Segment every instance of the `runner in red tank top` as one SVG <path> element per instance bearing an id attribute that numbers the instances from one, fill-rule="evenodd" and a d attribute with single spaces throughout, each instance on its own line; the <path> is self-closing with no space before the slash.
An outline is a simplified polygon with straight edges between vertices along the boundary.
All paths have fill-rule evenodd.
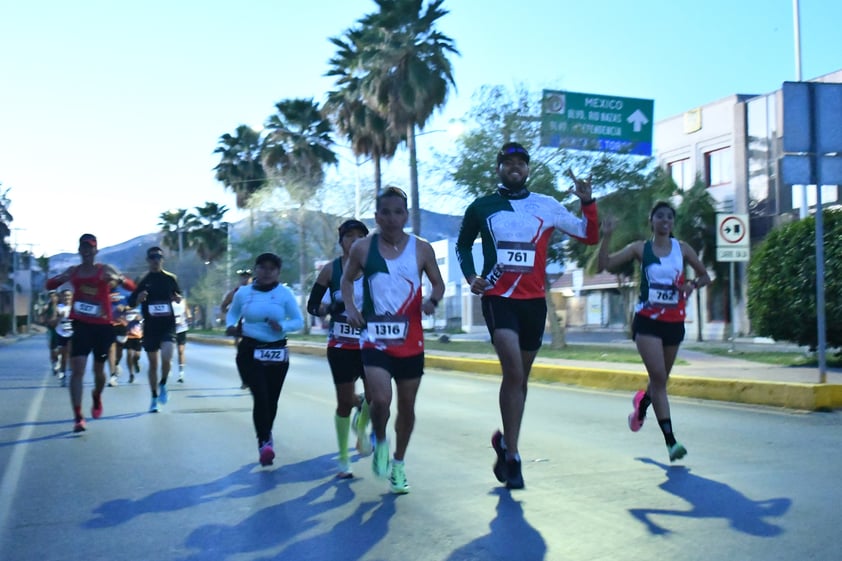
<path id="1" fill-rule="evenodd" d="M 49 279 L 45 285 L 51 290 L 70 282 L 73 288 L 73 306 L 69 316 L 73 321 L 73 335 L 71 341 L 71 370 L 70 391 L 74 417 L 74 432 L 82 432 L 87 428 L 82 411 L 82 389 L 88 354 L 93 353 L 94 360 L 95 387 L 92 393 L 93 398 L 92 417 L 96 419 L 103 414 L 101 395 L 106 382 L 104 367 L 114 336 L 111 313 L 110 290 L 112 283 L 122 284 L 129 290 L 134 289 L 134 282 L 123 277 L 112 265 L 95 263 L 97 251 L 97 238 L 91 234 L 83 234 L 79 240 L 80 265 L 70 267 L 62 273 Z"/>

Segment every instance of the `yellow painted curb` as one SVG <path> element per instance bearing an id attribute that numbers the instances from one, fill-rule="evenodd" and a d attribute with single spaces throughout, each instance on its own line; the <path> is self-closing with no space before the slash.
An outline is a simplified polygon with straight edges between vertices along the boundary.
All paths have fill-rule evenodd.
<path id="1" fill-rule="evenodd" d="M 669 391 L 671 395 L 695 398 L 814 411 L 842 408 L 842 385 L 774 382 L 681 376 L 670 376 Z M 544 364 L 533 364 L 531 376 L 534 380 L 567 384 L 582 387 L 613 390 L 632 391 L 645 387 L 647 380 L 645 372 L 634 372 L 601 368 L 591 368 Z M 495 359 L 483 359 L 443 356 L 427 353 L 425 357 L 425 367 L 500 376 L 501 372 L 499 362 Z M 306 344 L 290 342 L 289 347 L 297 353 L 315 356 L 326 356 L 326 346 L 321 344 Z M 204 337 L 193 338 L 204 343 L 228 345 L 233 343 L 232 338 Z"/>

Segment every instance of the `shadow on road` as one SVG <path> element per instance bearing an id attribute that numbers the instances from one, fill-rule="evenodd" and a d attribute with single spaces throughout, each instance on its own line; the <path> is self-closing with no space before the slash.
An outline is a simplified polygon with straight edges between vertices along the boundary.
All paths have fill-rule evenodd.
<path id="1" fill-rule="evenodd" d="M 522 503 L 513 499 L 509 490 L 500 487 L 493 490 L 492 494 L 499 495 L 495 518 L 489 524 L 490 532 L 454 551 L 445 561 L 469 561 L 480 559 L 485 561 L 510 560 L 538 561 L 544 559 L 547 551 L 546 543 L 540 533 L 525 520 Z"/>
<path id="2" fill-rule="evenodd" d="M 359 559 L 387 535 L 390 520 L 395 512 L 395 496 L 385 495 L 382 500 L 360 503 L 352 514 L 325 531 L 313 535 L 312 531 L 322 524 L 321 518 L 331 511 L 351 502 L 355 496 L 351 486 L 355 480 L 340 481 L 332 477 L 312 488 L 302 495 L 257 511 L 237 525 L 210 524 L 197 528 L 187 538 L 185 546 L 196 551 L 181 561 L 219 561 L 242 554 L 282 548 L 279 552 L 257 559 L 261 561 L 293 560 L 298 561 L 312 560 L 351 561 Z M 298 539 L 307 533 L 307 539 Z"/>
<path id="3" fill-rule="evenodd" d="M 138 500 L 118 499 L 104 503 L 94 510 L 96 516 L 82 525 L 86 528 L 105 528 L 117 526 L 141 515 L 177 511 L 213 501 L 254 496 L 267 492 L 282 484 L 314 480 L 320 478 L 324 470 L 320 469 L 333 455 L 325 455 L 294 464 L 285 465 L 273 470 L 263 470 L 254 474 L 255 464 L 250 463 L 219 479 L 210 482 L 157 491 Z"/>
<path id="4" fill-rule="evenodd" d="M 780 526 L 767 522 L 764 518 L 784 516 L 791 505 L 791 498 L 777 498 L 760 501 L 754 501 L 726 484 L 691 474 L 690 469 L 683 466 L 670 466 L 648 458 L 637 458 L 638 461 L 656 466 L 664 470 L 668 479 L 658 486 L 664 490 L 692 504 L 691 510 L 659 509 L 629 509 L 630 514 L 642 522 L 652 534 L 659 535 L 667 534 L 672 531 L 656 523 L 652 518 L 658 516 L 670 516 L 690 518 L 721 518 L 729 521 L 730 526 L 734 529 L 750 535 L 762 537 L 774 537 L 784 532 Z"/>

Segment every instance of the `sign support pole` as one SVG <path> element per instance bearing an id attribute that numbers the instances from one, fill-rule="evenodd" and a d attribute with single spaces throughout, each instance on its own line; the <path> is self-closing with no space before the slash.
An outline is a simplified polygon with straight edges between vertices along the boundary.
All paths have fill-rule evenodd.
<path id="1" fill-rule="evenodd" d="M 729 330 L 730 334 L 730 345 L 729 352 L 734 353 L 735 351 L 735 307 L 734 303 L 735 297 L 735 261 L 730 261 L 729 280 L 729 288 L 730 328 Z"/>
<path id="2" fill-rule="evenodd" d="M 821 165 L 816 165 L 816 158 L 812 158 L 816 169 L 816 188 L 817 192 L 816 200 L 815 236 L 816 252 L 816 294 L 817 328 L 817 351 L 819 374 L 819 383 L 826 383 L 827 376 L 826 353 L 826 317 L 824 279 L 824 249 L 823 236 L 824 238 Z"/>

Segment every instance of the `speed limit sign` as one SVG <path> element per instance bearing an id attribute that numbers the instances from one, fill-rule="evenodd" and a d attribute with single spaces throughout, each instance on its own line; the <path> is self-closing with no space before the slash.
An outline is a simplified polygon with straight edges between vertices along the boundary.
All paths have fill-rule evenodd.
<path id="1" fill-rule="evenodd" d="M 717 261 L 723 262 L 740 261 L 749 261 L 750 242 L 748 214 L 717 214 Z"/>

